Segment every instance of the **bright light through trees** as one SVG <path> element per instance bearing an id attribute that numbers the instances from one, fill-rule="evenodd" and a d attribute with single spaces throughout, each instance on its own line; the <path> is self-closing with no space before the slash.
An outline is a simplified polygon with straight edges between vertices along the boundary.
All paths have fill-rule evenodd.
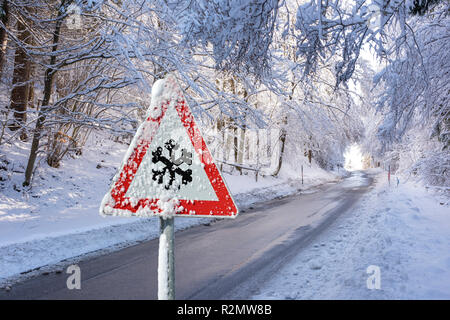
<path id="1" fill-rule="evenodd" d="M 360 148 L 357 144 L 353 144 L 347 148 L 344 154 L 345 162 L 345 166 L 344 164 L 345 169 L 350 171 L 361 170 L 363 169 L 363 155 Z"/>

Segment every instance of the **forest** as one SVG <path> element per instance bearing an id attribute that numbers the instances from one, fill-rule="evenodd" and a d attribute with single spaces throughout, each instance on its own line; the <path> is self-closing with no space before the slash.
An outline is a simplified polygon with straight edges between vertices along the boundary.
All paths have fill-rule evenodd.
<path id="1" fill-rule="evenodd" d="M 100 137 L 128 145 L 150 106 L 152 84 L 170 73 L 175 74 L 213 154 L 222 169 L 241 174 L 276 176 L 286 167 L 298 172 L 301 165 L 314 161 L 326 170 L 339 170 L 344 164 L 344 152 L 350 145 L 358 144 L 364 154 L 365 167 L 387 167 L 423 181 L 427 186 L 449 190 L 450 105 L 448 100 L 450 89 L 450 5 L 448 1 L 430 0 L 297 0 L 0 0 L 0 186 L 26 192 L 35 185 L 46 182 L 32 180 L 38 167 L 60 168 L 66 158 L 80 158 L 87 147 L 94 148 Z M 9 154 L 26 149 L 26 162 L 14 166 Z M 21 184 L 7 184 L 12 175 L 21 175 Z"/>

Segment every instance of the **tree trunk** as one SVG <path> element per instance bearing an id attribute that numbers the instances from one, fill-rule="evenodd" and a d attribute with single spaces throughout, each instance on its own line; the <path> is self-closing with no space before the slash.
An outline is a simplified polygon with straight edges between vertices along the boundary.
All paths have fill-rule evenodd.
<path id="1" fill-rule="evenodd" d="M 240 139 L 238 154 L 238 163 L 243 164 L 245 149 L 246 149 L 245 145 L 246 131 L 246 124 L 245 126 L 246 118 L 246 114 L 244 114 L 244 124 L 240 131 L 240 136 L 239 141 Z M 248 95 L 246 90 L 244 88 L 244 92 L 243 95 L 246 102 L 248 103 Z M 247 153 L 248 155 L 248 151 L 247 149 Z M 241 169 L 241 173 L 242 175 L 242 171 Z"/>
<path id="2" fill-rule="evenodd" d="M 280 154 L 278 160 L 278 165 L 276 170 L 273 175 L 273 176 L 277 176 L 278 175 L 280 171 L 282 166 L 283 158 L 285 147 L 287 133 L 286 129 L 287 125 L 287 116 L 285 116 L 283 120 L 283 125 L 281 129 L 280 140 Z"/>
<path id="3" fill-rule="evenodd" d="M 256 147 L 253 156 L 256 161 L 256 168 L 259 168 L 259 158 L 260 140 L 260 131 L 259 126 L 256 130 Z M 256 102 L 255 107 L 255 109 L 258 109 L 258 105 Z M 251 142 L 249 142 L 249 150 L 250 148 Z M 257 175 L 256 176 L 257 178 Z"/>
<path id="4" fill-rule="evenodd" d="M 246 132 L 245 125 L 244 127 L 240 129 L 239 146 L 237 163 L 242 164 L 243 164 L 245 149 L 245 142 Z"/>
<path id="5" fill-rule="evenodd" d="M 283 119 L 281 130 L 280 139 L 281 144 L 280 149 L 280 153 L 279 157 L 278 166 L 273 176 L 277 176 L 279 173 L 281 169 L 283 158 L 285 147 L 287 132 L 287 126 L 288 120 L 287 111 L 286 109 L 286 114 Z M 289 96 L 289 100 L 292 101 L 293 99 L 294 91 L 296 86 L 294 80 L 292 80 L 291 85 L 291 93 Z M 292 79 L 294 79 L 294 74 L 292 71 Z"/>
<path id="6" fill-rule="evenodd" d="M 18 130 L 25 125 L 27 117 L 27 111 L 29 88 L 29 84 L 28 82 L 30 78 L 31 62 L 27 52 L 26 45 L 30 43 L 31 39 L 31 35 L 27 27 L 21 19 L 18 19 L 17 23 L 18 37 L 19 42 L 16 49 L 15 56 L 13 78 L 12 83 L 13 87 L 10 99 L 11 103 L 10 107 L 14 114 L 14 122 L 9 125 L 10 130 Z"/>
<path id="7" fill-rule="evenodd" d="M 256 163 L 256 167 L 259 171 L 260 164 L 259 154 L 260 144 L 260 133 L 258 128 L 256 131 L 256 146 L 255 155 Z M 256 183 L 258 179 L 258 177 L 259 172 L 258 170 L 256 173 Z"/>
<path id="8" fill-rule="evenodd" d="M 238 161 L 238 150 L 239 146 L 238 142 L 237 127 L 236 125 L 233 125 L 233 146 L 234 158 L 234 162 L 237 163 Z M 240 170 L 240 168 L 237 169 Z"/>
<path id="9" fill-rule="evenodd" d="M 234 119 L 232 119 L 233 123 L 232 125 L 233 135 L 233 149 L 234 159 L 234 163 L 238 163 L 239 142 L 238 140 L 237 129 L 238 129 L 236 123 Z M 233 77 L 232 76 L 229 80 L 230 86 L 230 90 L 234 96 L 236 93 L 236 86 L 235 81 Z M 237 169 L 240 173 L 242 169 L 238 167 Z"/>
<path id="10" fill-rule="evenodd" d="M 53 54 L 58 50 L 59 39 L 62 22 L 61 16 L 63 13 L 62 7 L 58 10 L 58 14 L 56 21 L 52 44 L 52 54 L 50 58 L 49 66 L 45 71 L 43 99 L 41 108 L 40 108 L 33 136 L 33 139 L 30 151 L 30 155 L 28 161 L 25 173 L 25 179 L 23 183 L 24 186 L 28 186 L 30 183 L 37 155 L 39 144 L 44 123 L 49 106 L 54 76 L 57 70 L 53 68 L 56 61 L 56 54 Z M 64 6 L 64 0 L 62 0 L 61 7 Z"/>
<path id="11" fill-rule="evenodd" d="M 0 0 L 0 20 L 2 24 L 5 27 L 0 27 L 0 77 L 2 77 L 3 68 L 6 54 L 7 45 L 7 41 L 8 39 L 6 29 L 9 17 L 8 2 L 7 0 Z"/>
<path id="12" fill-rule="evenodd" d="M 237 133 L 237 129 L 236 127 L 235 134 L 235 148 L 237 148 L 235 152 L 235 156 L 236 160 L 235 163 L 243 164 L 244 153 L 245 147 L 245 126 L 244 128 L 240 128 L 240 135 L 238 139 Z M 239 172 L 241 176 L 243 172 L 242 168 L 238 167 L 237 168 Z"/>
<path id="13" fill-rule="evenodd" d="M 28 96 L 28 108 L 33 108 L 35 107 L 34 102 L 34 81 L 30 81 L 29 85 Z M 30 78 L 34 77 L 33 76 L 33 71 L 31 71 L 31 75 Z"/>
<path id="14" fill-rule="evenodd" d="M 221 135 L 221 139 L 220 143 L 216 144 L 217 148 L 216 159 L 222 159 L 222 161 L 226 161 L 226 155 L 225 126 L 225 121 L 223 117 L 223 115 L 220 115 L 216 123 L 217 129 L 217 136 Z M 223 169 L 223 163 L 221 163 L 220 166 L 220 171 L 224 170 Z"/>

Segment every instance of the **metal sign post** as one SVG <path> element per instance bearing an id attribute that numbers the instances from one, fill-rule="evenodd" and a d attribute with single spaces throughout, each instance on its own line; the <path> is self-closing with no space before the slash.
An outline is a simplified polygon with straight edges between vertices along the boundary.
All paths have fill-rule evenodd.
<path id="1" fill-rule="evenodd" d="M 165 219 L 160 216 L 160 232 L 159 243 L 158 266 L 158 300 L 175 300 L 175 269 L 174 246 L 174 219 L 173 217 Z"/>

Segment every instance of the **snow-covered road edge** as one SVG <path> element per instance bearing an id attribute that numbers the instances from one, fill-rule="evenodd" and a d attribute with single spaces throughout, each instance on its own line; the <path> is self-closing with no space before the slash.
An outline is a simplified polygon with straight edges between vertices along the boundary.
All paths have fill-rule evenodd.
<path id="1" fill-rule="evenodd" d="M 377 178 L 376 186 L 351 210 L 339 217 L 331 228 L 318 236 L 316 240 L 301 251 L 269 280 L 258 288 L 252 299 L 450 299 L 450 221 L 448 213 L 448 202 L 439 200 L 435 194 L 426 192 L 424 188 L 411 183 L 388 187 L 385 175 L 381 174 Z M 367 282 L 377 268 L 380 272 L 380 289 L 368 288 Z"/>
<path id="2" fill-rule="evenodd" d="M 146 241 L 157 238 L 159 233 L 159 220 L 155 218 L 140 218 L 130 223 L 124 223 L 67 234 L 6 245 L 0 248 L 0 287 L 10 286 L 19 281 L 41 274 L 52 272 L 63 272 L 64 267 L 82 260 L 109 253 Z M 303 191 L 313 192 L 319 186 L 325 183 L 338 182 L 338 177 L 328 180 L 323 178 L 317 179 L 315 183 L 310 182 L 303 187 L 299 180 L 288 179 L 269 187 L 255 188 L 249 191 L 233 195 L 239 209 L 244 211 L 253 205 L 274 199 L 288 196 Z M 193 226 L 211 222 L 210 218 L 185 218 L 181 217 L 175 221 L 175 230 L 179 231 Z"/>

